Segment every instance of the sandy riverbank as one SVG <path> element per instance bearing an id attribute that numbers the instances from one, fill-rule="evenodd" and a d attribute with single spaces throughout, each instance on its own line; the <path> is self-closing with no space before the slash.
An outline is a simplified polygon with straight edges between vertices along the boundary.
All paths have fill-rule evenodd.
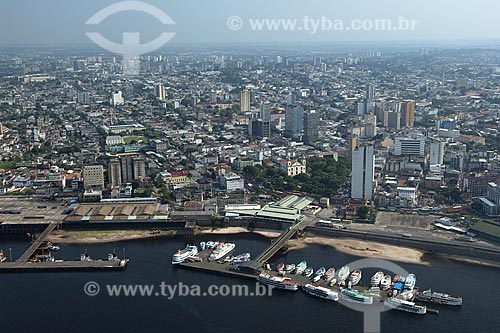
<path id="1" fill-rule="evenodd" d="M 46 239 L 49 241 L 56 244 L 93 244 L 117 242 L 121 241 L 168 237 L 172 237 L 176 235 L 176 231 L 162 231 L 159 233 L 154 233 L 150 230 L 119 230 L 97 231 L 70 231 L 56 230 Z M 205 229 L 199 229 L 195 230 L 195 234 L 214 235 L 214 241 L 217 235 L 226 235 L 247 234 L 251 232 L 248 229 L 240 227 L 229 227 L 227 228 Z M 272 238 L 278 237 L 281 234 L 277 231 L 271 231 L 257 230 L 252 233 L 257 234 L 265 237 Z"/>
<path id="2" fill-rule="evenodd" d="M 108 243 L 122 241 L 166 237 L 171 237 L 175 235 L 175 232 L 171 231 L 162 231 L 159 233 L 154 233 L 149 230 L 121 230 L 99 231 L 70 231 L 56 230 L 46 239 L 49 241 L 58 244 L 91 244 Z"/>
<path id="3" fill-rule="evenodd" d="M 279 231 L 275 231 L 259 230 L 250 231 L 246 228 L 240 227 L 226 227 L 228 228 L 208 229 L 202 229 L 201 231 L 197 231 L 197 233 L 214 235 L 218 235 L 241 234 L 247 234 L 249 233 L 258 234 L 268 238 L 274 238 L 279 237 L 280 233 Z"/>
<path id="4" fill-rule="evenodd" d="M 331 247 L 340 252 L 356 256 L 368 258 L 376 258 L 416 264 L 428 265 L 429 263 L 424 260 L 424 253 L 418 250 L 379 243 L 348 239 L 344 239 L 317 237 L 305 237 L 307 238 L 293 239 L 288 242 L 288 246 L 289 250 L 296 250 L 301 249 L 313 244 L 317 244 Z"/>

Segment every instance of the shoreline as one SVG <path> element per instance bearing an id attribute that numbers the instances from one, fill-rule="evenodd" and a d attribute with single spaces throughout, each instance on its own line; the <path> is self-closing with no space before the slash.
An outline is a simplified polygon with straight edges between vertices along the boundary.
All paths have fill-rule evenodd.
<path id="1" fill-rule="evenodd" d="M 302 249 L 306 248 L 310 245 L 318 245 L 330 247 L 341 253 L 367 258 L 375 258 L 422 265 L 429 265 L 430 261 L 424 260 L 425 253 L 419 250 L 380 243 L 376 242 L 356 240 L 349 239 L 329 238 L 314 236 L 300 239 L 293 239 L 288 242 L 290 251 Z M 395 258 L 397 255 L 397 261 Z"/>
<path id="2" fill-rule="evenodd" d="M 330 238 L 319 236 L 308 236 L 303 238 L 288 240 L 288 247 L 290 251 L 298 250 L 306 248 L 311 245 L 329 246 L 339 252 L 365 258 L 375 258 L 422 265 L 431 265 L 427 252 L 407 247 L 402 247 L 378 242 L 366 241 L 344 238 Z M 172 238 L 177 235 L 176 231 L 170 230 L 154 233 L 150 230 L 120 230 L 98 231 L 71 231 L 55 230 L 46 240 L 58 244 L 102 244 L 138 240 L 144 240 L 158 238 Z M 276 230 L 255 230 L 251 231 L 243 227 L 226 227 L 228 228 L 202 229 L 195 229 L 195 235 L 242 235 L 255 234 L 270 239 L 278 237 L 282 231 Z M 436 254 L 431 257 L 440 258 L 459 262 L 491 267 L 500 268 L 500 263 L 492 262 L 476 258 L 472 258 L 442 254 Z"/>

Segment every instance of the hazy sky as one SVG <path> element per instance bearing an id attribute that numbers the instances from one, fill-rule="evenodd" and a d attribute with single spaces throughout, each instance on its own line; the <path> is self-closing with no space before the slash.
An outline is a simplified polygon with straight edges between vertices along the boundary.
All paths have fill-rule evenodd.
<path id="1" fill-rule="evenodd" d="M 76 44 L 91 43 L 85 34 L 86 30 L 99 32 L 108 39 L 120 42 L 123 31 L 141 31 L 141 40 L 148 41 L 158 36 L 161 32 L 168 31 L 177 33 L 171 43 L 242 42 L 251 42 L 340 41 L 419 40 L 500 40 L 500 1 L 492 0 L 418 0 L 414 1 L 400 0 L 289 0 L 145 0 L 167 13 L 177 24 L 165 27 L 155 18 L 144 13 L 134 12 L 120 13 L 106 19 L 98 26 L 84 25 L 85 21 L 101 9 L 119 1 L 113 0 L 0 0 L 0 45 L 11 44 Z M 248 20 L 252 18 L 285 18 L 302 20 L 304 16 L 316 19 L 341 19 L 348 22 L 353 19 L 393 19 L 396 23 L 399 17 L 418 20 L 415 31 L 319 31 L 313 34 L 308 31 L 251 31 Z M 227 18 L 235 15 L 243 18 L 243 27 L 236 32 L 227 28 Z"/>

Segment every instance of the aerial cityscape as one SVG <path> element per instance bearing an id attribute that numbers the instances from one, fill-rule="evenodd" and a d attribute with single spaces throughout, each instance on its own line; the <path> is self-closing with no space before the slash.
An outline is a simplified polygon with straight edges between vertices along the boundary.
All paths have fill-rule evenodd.
<path id="1" fill-rule="evenodd" d="M 1 297 L 0 328 L 2 332 L 50 331 L 55 332 L 154 332 L 168 330 L 183 332 L 254 332 L 264 327 L 279 332 L 315 330 L 355 332 L 435 332 L 493 332 L 498 325 L 496 283 L 500 277 L 500 44 L 457 31 L 455 36 L 435 41 L 422 25 L 431 18 L 407 15 L 394 20 L 369 19 L 341 21 L 302 15 L 303 19 L 270 19 L 241 17 L 221 6 L 222 21 L 204 28 L 216 35 L 222 24 L 227 31 L 214 43 L 202 33 L 193 41 L 179 20 L 162 1 L 88 2 L 77 21 L 72 11 L 64 26 L 49 21 L 37 32 L 39 20 L 25 23 L 30 26 L 15 38 L 0 34 L 0 271 Z M 135 11 L 174 28 L 149 43 L 136 33 L 124 32 L 121 45 L 94 31 L 107 17 Z M 5 4 L 5 26 L 18 27 L 22 2 Z M 315 39 L 318 29 L 344 31 L 346 40 Z M 68 36 L 83 35 L 71 44 L 56 31 L 51 41 L 44 31 L 66 28 Z M 142 17 L 128 28 L 107 26 L 108 31 L 128 31 L 141 28 Z M 380 39 L 370 40 L 369 34 L 388 27 Z M 246 36 L 265 33 L 270 39 L 256 40 Z M 351 41 L 349 29 L 365 31 Z M 390 31 L 402 33 L 395 40 Z M 90 25 L 86 37 L 81 28 Z M 312 40 L 302 38 L 305 29 Z M 25 6 L 40 6 L 27 0 Z"/>

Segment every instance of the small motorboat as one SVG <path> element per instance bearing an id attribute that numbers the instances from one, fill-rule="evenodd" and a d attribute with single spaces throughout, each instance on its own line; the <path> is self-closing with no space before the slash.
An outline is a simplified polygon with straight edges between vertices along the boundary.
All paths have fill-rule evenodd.
<path id="1" fill-rule="evenodd" d="M 304 272 L 303 274 L 305 275 L 303 276 L 310 277 L 313 275 L 314 271 L 315 270 L 311 267 L 308 267 Z"/>
<path id="2" fill-rule="evenodd" d="M 316 282 L 320 280 L 324 275 L 326 271 L 325 267 L 320 267 L 316 272 L 314 278 L 313 277 L 313 282 Z"/>

